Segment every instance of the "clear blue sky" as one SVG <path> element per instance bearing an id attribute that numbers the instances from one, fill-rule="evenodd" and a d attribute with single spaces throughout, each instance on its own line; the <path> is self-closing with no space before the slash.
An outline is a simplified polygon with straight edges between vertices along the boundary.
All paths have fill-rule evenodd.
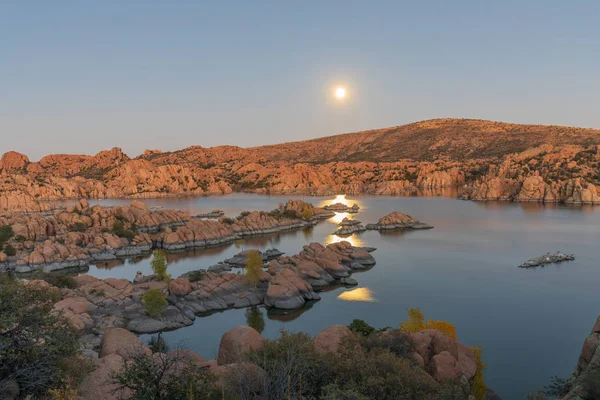
<path id="1" fill-rule="evenodd" d="M 511 0 L 497 1 L 151 1 L 57 1 L 0 0 L 0 153 L 13 149 L 28 154 L 34 161 L 44 154 L 60 152 L 92 154 L 117 145 L 133 157 L 147 148 L 171 150 L 193 145 L 212 146 L 222 144 L 248 146 L 312 138 L 337 133 L 396 125 L 437 117 L 467 117 L 526 123 L 560 124 L 600 128 L 600 1 Z M 327 90 L 338 81 L 348 85 L 349 97 L 342 105 L 333 103 Z"/>

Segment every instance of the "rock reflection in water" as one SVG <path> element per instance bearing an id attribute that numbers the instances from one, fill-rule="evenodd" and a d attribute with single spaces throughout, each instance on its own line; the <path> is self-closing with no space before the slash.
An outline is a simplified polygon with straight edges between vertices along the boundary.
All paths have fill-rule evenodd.
<path id="1" fill-rule="evenodd" d="M 373 302 L 377 301 L 373 296 L 372 291 L 368 288 L 357 288 L 352 290 L 346 291 L 340 294 L 337 298 L 341 300 L 355 302 L 353 301 L 360 302 Z"/>

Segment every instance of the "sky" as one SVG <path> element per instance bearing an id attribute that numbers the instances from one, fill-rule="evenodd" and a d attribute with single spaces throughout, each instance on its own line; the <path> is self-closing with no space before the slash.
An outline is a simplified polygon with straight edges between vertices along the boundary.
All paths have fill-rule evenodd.
<path id="1" fill-rule="evenodd" d="M 0 153 L 10 150 L 26 153 L 33 161 L 49 153 L 93 154 L 117 146 L 133 157 L 148 149 L 173 150 L 191 146 L 239 145 L 244 147 L 299 140 L 361 130 L 400 125 L 421 120 L 446 117 L 489 119 L 508 122 L 551 124 L 600 128 L 600 2 L 591 0 L 417 1 L 260 1 L 132 1 L 0 0 Z M 332 97 L 335 86 L 345 86 L 349 95 L 341 102 Z"/>

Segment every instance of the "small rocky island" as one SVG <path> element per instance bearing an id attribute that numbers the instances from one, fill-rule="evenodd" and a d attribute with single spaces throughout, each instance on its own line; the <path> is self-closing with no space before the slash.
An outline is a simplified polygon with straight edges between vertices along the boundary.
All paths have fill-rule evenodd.
<path id="1" fill-rule="evenodd" d="M 356 213 L 358 212 L 360 208 L 357 204 L 353 204 L 352 206 L 349 206 L 343 203 L 338 202 L 338 203 L 333 204 L 324 206 L 323 209 L 331 211 L 340 212 Z"/>
<path id="2" fill-rule="evenodd" d="M 216 219 L 220 217 L 225 215 L 224 211 L 216 209 L 215 209 L 208 213 L 201 213 L 193 215 L 192 218 L 203 219 Z"/>
<path id="3" fill-rule="evenodd" d="M 348 219 L 349 218 L 344 218 L 340 224 L 339 223 L 338 228 L 334 233 L 334 235 L 341 236 L 348 236 L 353 234 L 353 233 L 365 231 L 366 229 L 361 223 L 361 221 Z"/>
<path id="4" fill-rule="evenodd" d="M 545 255 L 533 258 L 518 266 L 521 268 L 529 268 L 547 265 L 548 264 L 560 263 L 566 261 L 570 261 L 575 260 L 575 256 L 572 254 L 565 254 L 558 251 L 554 254 L 548 253 Z"/>
<path id="5" fill-rule="evenodd" d="M 411 216 L 400 212 L 393 212 L 380 219 L 377 223 L 373 224 L 367 224 L 365 229 L 374 230 L 382 230 L 405 229 L 432 229 L 433 226 L 423 223 L 417 220 Z"/>

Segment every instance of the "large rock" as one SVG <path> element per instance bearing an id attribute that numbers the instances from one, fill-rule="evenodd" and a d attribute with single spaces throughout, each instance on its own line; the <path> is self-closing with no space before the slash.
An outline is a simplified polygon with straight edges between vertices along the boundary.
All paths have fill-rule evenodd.
<path id="1" fill-rule="evenodd" d="M 447 351 L 442 351 L 442 352 L 432 357 L 428 367 L 430 373 L 436 381 L 440 382 L 453 381 L 458 381 L 462 375 L 458 361 Z"/>
<path id="2" fill-rule="evenodd" d="M 169 287 L 170 293 L 176 296 L 186 296 L 192 291 L 189 280 L 185 278 L 177 278 L 169 282 Z"/>
<path id="3" fill-rule="evenodd" d="M 338 349 L 342 339 L 351 334 L 351 332 L 348 327 L 341 325 L 334 325 L 325 329 L 316 335 L 312 343 L 315 350 L 320 353 L 323 354 L 331 352 L 336 352 Z"/>
<path id="4" fill-rule="evenodd" d="M 104 357 L 112 354 L 116 354 L 127 360 L 141 352 L 151 355 L 151 351 L 145 345 L 135 334 L 125 329 L 119 327 L 106 329 L 100 346 L 99 357 Z"/>
<path id="5" fill-rule="evenodd" d="M 244 353 L 253 350 L 258 350 L 264 345 L 264 338 L 254 329 L 248 326 L 240 326 L 230 330 L 223 335 L 220 343 L 217 361 L 218 365 L 222 365 L 235 363 L 241 361 Z"/>
<path id="6" fill-rule="evenodd" d="M 111 374 L 120 370 L 123 365 L 123 358 L 117 354 L 110 354 L 102 358 L 96 360 L 95 368 L 90 374 L 86 376 L 79 389 L 80 395 L 82 400 L 116 400 L 120 398 L 115 391 L 120 385 L 111 383 Z M 129 391 L 118 393 L 127 398 Z"/>

